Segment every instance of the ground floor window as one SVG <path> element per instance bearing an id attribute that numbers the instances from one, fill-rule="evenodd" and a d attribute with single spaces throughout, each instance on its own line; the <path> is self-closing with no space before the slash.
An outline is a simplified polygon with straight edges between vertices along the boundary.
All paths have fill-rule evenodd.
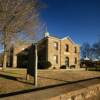
<path id="1" fill-rule="evenodd" d="M 54 55 L 53 57 L 55 65 L 56 64 L 58 64 L 58 55 Z"/>
<path id="2" fill-rule="evenodd" d="M 65 57 L 65 64 L 68 68 L 69 66 L 69 57 Z"/>

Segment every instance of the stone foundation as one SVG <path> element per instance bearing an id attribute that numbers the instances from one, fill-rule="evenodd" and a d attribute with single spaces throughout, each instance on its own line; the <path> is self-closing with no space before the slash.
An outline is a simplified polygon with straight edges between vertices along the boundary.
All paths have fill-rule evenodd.
<path id="1" fill-rule="evenodd" d="M 67 93 L 65 93 L 55 97 L 53 97 L 47 100 L 100 100 L 100 95 L 99 97 L 100 93 L 100 84 L 96 84 L 96 85 L 91 86 L 78 90 Z"/>

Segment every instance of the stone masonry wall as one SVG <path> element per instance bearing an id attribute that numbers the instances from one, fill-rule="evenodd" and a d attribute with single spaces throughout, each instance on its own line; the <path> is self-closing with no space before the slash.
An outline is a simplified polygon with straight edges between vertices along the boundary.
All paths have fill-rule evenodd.
<path id="1" fill-rule="evenodd" d="M 80 68 L 80 49 L 79 45 L 78 45 L 74 43 L 68 39 L 64 39 L 63 41 L 63 39 L 59 39 L 54 37 L 48 37 L 48 62 L 49 60 L 52 64 L 52 67 L 51 68 L 57 67 L 55 68 L 58 69 L 63 65 L 65 65 L 65 58 L 68 57 L 69 59 L 69 68 L 71 65 L 76 65 L 76 68 Z M 58 63 L 55 63 L 54 61 L 54 57 L 53 59 L 54 55 L 57 55 L 58 57 Z M 54 42 L 57 42 L 58 44 L 58 48 L 57 51 L 54 47 Z M 66 43 L 69 47 L 69 51 L 67 52 L 65 49 L 65 47 Z M 75 64 L 75 57 L 77 59 L 77 63 Z M 76 48 L 76 54 L 75 51 L 75 46 Z"/>
<path id="2" fill-rule="evenodd" d="M 24 50 L 25 49 L 29 47 L 31 45 L 27 44 L 29 45 L 20 45 L 16 44 L 13 48 L 15 48 L 13 50 L 13 54 L 12 67 L 17 68 L 15 67 L 19 67 L 17 66 L 17 62 L 18 58 L 17 60 L 17 54 L 18 54 Z"/>
<path id="3" fill-rule="evenodd" d="M 51 70 L 53 68 L 59 69 L 60 65 L 60 40 L 57 38 L 50 37 L 49 39 L 48 37 L 48 62 L 49 60 L 52 64 Z M 58 43 L 58 48 L 57 51 L 54 47 L 54 42 Z M 58 63 L 55 63 L 54 58 L 54 56 L 58 56 Z"/>
<path id="4" fill-rule="evenodd" d="M 95 84 L 97 85 L 89 86 L 89 87 L 78 90 L 67 93 L 65 93 L 55 97 L 53 97 L 47 100 L 100 100 L 100 84 Z"/>
<path id="5" fill-rule="evenodd" d="M 61 65 L 64 65 L 65 63 L 65 57 L 68 57 L 69 59 L 69 66 L 74 65 L 76 65 L 77 68 L 79 68 L 79 62 L 80 58 L 79 51 L 80 53 L 79 49 L 80 50 L 78 45 L 74 44 L 70 41 L 67 39 L 65 39 L 61 41 L 61 59 L 62 57 L 61 61 Z M 69 50 L 70 51 L 66 52 L 64 46 L 67 44 L 69 46 Z M 77 64 L 75 64 L 75 57 L 77 60 Z M 75 53 L 75 46 L 77 50 L 76 51 L 78 52 Z"/>

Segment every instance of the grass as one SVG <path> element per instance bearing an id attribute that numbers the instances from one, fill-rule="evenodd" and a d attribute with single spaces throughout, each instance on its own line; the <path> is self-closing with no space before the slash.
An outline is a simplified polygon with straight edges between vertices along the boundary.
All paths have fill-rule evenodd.
<path id="1" fill-rule="evenodd" d="M 100 66 L 96 67 L 98 68 L 94 67 L 87 67 L 87 70 L 92 71 L 100 71 Z"/>
<path id="2" fill-rule="evenodd" d="M 8 76 L 17 77 L 21 77 L 26 78 L 27 70 L 25 69 L 19 69 L 15 68 L 17 69 L 8 68 L 4 70 L 0 70 L 0 74 L 3 74 Z"/>
<path id="3" fill-rule="evenodd" d="M 38 71 L 38 87 L 46 86 L 51 85 L 63 83 L 67 81 L 74 81 L 84 79 L 91 77 L 93 77 L 100 76 L 100 73 L 99 72 L 81 71 L 55 71 L 57 72 L 49 70 L 47 72 L 43 71 Z M 34 87 L 33 82 L 35 80 L 29 81 L 31 80 L 26 81 L 28 80 L 25 80 L 25 74 L 22 73 L 18 71 L 15 70 L 10 72 L 8 71 L 0 71 L 0 94 L 12 92 L 18 91 L 32 89 L 37 87 Z"/>
<path id="4" fill-rule="evenodd" d="M 11 68 L 7 68 L 3 71 L 6 72 L 16 74 L 26 74 L 27 70 L 23 68 L 24 69 L 19 68 L 21 69 L 16 68 L 16 69 Z"/>
<path id="5" fill-rule="evenodd" d="M 20 69 L 22 70 L 18 69 L 11 70 L 13 69 L 9 70 L 11 69 L 6 69 L 3 71 L 4 70 L 0 70 L 0 94 L 8 93 L 11 92 L 23 90 L 32 89 L 34 87 L 33 82 L 34 81 L 31 82 L 27 80 L 26 79 L 26 70 L 25 70 Z"/>
<path id="6" fill-rule="evenodd" d="M 0 94 L 3 94 L 17 91 L 25 90 L 32 89 L 33 88 L 33 84 L 32 83 L 30 84 L 28 83 L 30 82 L 24 79 L 16 79 L 18 78 L 14 79 L 8 79 L 4 77 L 0 76 Z M 13 74 L 8 74 L 11 75 Z"/>
<path id="7" fill-rule="evenodd" d="M 0 80 L 4 80 L 6 78 L 0 77 Z"/>

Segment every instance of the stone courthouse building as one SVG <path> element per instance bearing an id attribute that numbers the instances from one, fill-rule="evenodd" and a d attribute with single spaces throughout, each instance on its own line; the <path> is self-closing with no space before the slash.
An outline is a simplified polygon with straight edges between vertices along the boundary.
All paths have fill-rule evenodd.
<path id="1" fill-rule="evenodd" d="M 52 66 L 51 65 L 50 69 L 59 69 L 63 66 L 66 66 L 66 70 L 67 68 L 70 69 L 72 65 L 73 66 L 75 66 L 72 68 L 80 68 L 80 46 L 74 42 L 73 41 L 70 37 L 65 37 L 61 39 L 58 38 L 53 36 L 50 36 L 48 32 L 46 32 L 45 35 L 45 37 L 39 41 L 38 41 L 37 45 L 38 57 L 38 61 L 40 62 L 44 62 L 48 61 L 51 62 Z M 30 65 L 31 66 L 33 65 L 34 67 L 35 56 L 34 58 L 34 53 L 35 47 L 34 49 L 34 44 L 23 44 L 21 45 L 17 44 L 13 46 L 11 50 L 12 54 L 10 58 L 10 64 L 14 67 L 25 67 Z"/>

